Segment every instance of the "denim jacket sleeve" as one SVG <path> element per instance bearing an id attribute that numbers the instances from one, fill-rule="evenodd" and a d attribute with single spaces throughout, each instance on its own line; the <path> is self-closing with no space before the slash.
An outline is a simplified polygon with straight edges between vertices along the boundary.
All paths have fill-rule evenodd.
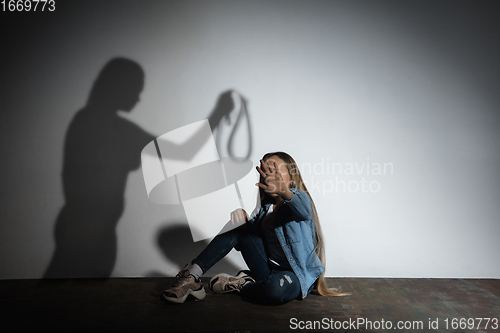
<path id="1" fill-rule="evenodd" d="M 307 294 L 311 291 L 311 287 L 317 279 L 324 271 L 323 265 L 315 251 L 316 241 L 316 236 L 312 205 L 311 199 L 308 194 L 298 189 L 291 188 L 292 196 L 289 200 L 284 200 L 281 207 L 277 210 L 277 217 L 274 225 L 276 234 L 290 265 L 297 276 L 301 286 L 302 298 L 305 298 Z"/>
<path id="2" fill-rule="evenodd" d="M 310 198 L 308 194 L 298 189 L 294 188 L 290 188 L 291 193 L 292 191 L 292 196 L 290 200 L 284 200 L 282 204 L 284 206 L 288 206 L 296 215 L 304 220 L 308 220 L 311 219 L 312 211 L 312 204 Z"/>

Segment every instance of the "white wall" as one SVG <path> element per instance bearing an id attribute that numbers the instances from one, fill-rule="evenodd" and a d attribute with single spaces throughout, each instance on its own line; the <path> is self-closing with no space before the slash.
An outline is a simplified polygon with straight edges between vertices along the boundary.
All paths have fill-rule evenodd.
<path id="1" fill-rule="evenodd" d="M 1 139 L 0 278 L 41 278 L 55 249 L 53 234 L 56 218 L 64 202 L 61 176 L 65 133 L 76 111 L 84 106 L 93 81 L 102 67 L 112 57 L 123 56 L 137 61 L 146 72 L 146 84 L 139 103 L 131 113 L 122 115 L 156 136 L 207 117 L 220 93 L 233 88 L 247 98 L 254 133 L 252 159 L 256 163 L 265 152 L 276 150 L 288 151 L 306 171 L 304 177 L 310 186 L 321 219 L 327 246 L 327 276 L 354 277 L 500 277 L 500 205 L 500 163 L 499 105 L 499 24 L 488 4 L 439 2 L 229 1 L 148 2 L 144 1 L 84 1 L 70 5 L 59 1 L 56 12 L 14 17 L 1 23 L 11 34 L 2 36 L 6 52 L 2 62 Z M 175 275 L 181 264 L 163 253 L 159 241 L 173 223 L 188 225 L 181 206 L 159 206 L 147 200 L 140 168 L 129 175 L 125 192 L 126 205 L 117 227 L 118 253 L 112 276 L 144 276 Z M 345 174 L 350 164 L 360 167 L 387 163 L 386 174 Z M 364 180 L 376 191 L 343 191 L 339 182 L 360 186 Z M 324 168 L 339 162 L 344 172 L 329 175 Z M 236 252 L 231 254 L 232 264 L 241 268 L 245 264 Z M 178 251 L 195 246 L 186 242 Z"/>

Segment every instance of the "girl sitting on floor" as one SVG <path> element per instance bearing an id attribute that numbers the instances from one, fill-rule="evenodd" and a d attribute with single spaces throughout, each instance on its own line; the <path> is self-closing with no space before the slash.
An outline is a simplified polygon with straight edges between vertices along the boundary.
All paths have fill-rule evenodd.
<path id="1" fill-rule="evenodd" d="M 245 211 L 240 209 L 232 213 L 232 222 L 247 221 L 243 225 L 216 236 L 201 253 L 179 272 L 172 287 L 161 294 L 161 300 L 179 303 L 183 303 L 189 295 L 198 300 L 205 299 L 206 293 L 200 277 L 234 248 L 241 252 L 249 270 L 240 271 L 234 276 L 224 273 L 214 276 L 210 281 L 210 289 L 217 293 L 238 292 L 244 299 L 269 304 L 282 304 L 294 299 L 303 299 L 314 290 L 321 296 L 344 296 L 350 293 L 340 293 L 338 288 L 328 288 L 324 277 L 325 265 L 324 242 L 318 217 L 314 203 L 304 183 L 297 165 L 291 156 L 282 151 L 265 154 L 261 161 L 261 167 L 256 167 L 261 176 L 260 183 L 255 184 L 260 187 L 261 209 L 255 217 L 249 220 Z"/>

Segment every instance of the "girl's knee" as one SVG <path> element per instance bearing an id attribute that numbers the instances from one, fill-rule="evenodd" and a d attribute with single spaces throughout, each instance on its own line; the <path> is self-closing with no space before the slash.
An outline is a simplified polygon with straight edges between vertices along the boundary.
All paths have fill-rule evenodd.
<path id="1" fill-rule="evenodd" d="M 237 230 L 238 234 L 238 241 L 234 247 L 235 250 L 240 251 L 245 247 L 248 241 L 248 236 L 245 224 L 236 228 L 232 230 Z"/>
<path id="2" fill-rule="evenodd" d="M 265 281 L 269 283 L 264 284 L 264 293 L 267 299 L 270 303 L 277 304 L 284 304 L 297 297 L 300 290 L 300 286 L 298 285 L 298 281 L 294 281 L 290 275 L 284 273 L 284 275 Z"/>

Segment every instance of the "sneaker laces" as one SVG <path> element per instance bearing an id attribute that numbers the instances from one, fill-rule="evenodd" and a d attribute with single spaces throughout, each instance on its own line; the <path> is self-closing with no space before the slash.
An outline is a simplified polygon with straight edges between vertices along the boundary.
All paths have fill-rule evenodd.
<path id="1" fill-rule="evenodd" d="M 234 290 L 241 291 L 242 287 L 243 284 L 248 281 L 248 280 L 244 278 L 241 278 L 236 280 L 230 281 L 226 284 L 226 288 L 229 292 L 229 290 Z"/>
<path id="2" fill-rule="evenodd" d="M 173 287 L 178 287 L 185 279 L 189 278 L 189 270 L 181 270 L 175 277 L 175 281 L 172 286 Z"/>

